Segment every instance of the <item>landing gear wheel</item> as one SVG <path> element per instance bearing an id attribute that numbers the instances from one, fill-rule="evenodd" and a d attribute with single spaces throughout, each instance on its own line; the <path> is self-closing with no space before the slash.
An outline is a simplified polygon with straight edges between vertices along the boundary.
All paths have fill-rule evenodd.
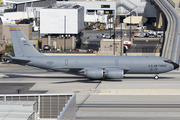
<path id="1" fill-rule="evenodd" d="M 155 75 L 154 79 L 157 80 L 159 79 L 159 76 L 157 75 Z"/>

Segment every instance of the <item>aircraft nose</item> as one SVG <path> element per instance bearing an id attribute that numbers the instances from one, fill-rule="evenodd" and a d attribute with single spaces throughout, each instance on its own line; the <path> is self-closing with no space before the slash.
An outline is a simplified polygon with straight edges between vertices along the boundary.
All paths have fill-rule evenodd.
<path id="1" fill-rule="evenodd" d="M 180 66 L 176 63 L 173 63 L 174 69 L 180 68 L 178 67 Z"/>

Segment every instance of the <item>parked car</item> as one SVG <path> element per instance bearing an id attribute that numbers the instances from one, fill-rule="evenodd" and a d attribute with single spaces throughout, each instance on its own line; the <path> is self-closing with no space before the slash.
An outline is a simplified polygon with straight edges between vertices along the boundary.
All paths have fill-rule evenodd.
<path id="1" fill-rule="evenodd" d="M 37 26 L 33 26 L 32 29 L 33 32 L 37 32 L 39 29 L 39 27 Z"/>
<path id="2" fill-rule="evenodd" d="M 157 37 L 162 38 L 163 36 L 163 34 L 162 33 L 158 33 L 157 36 Z"/>
<path id="3" fill-rule="evenodd" d="M 12 60 L 11 62 L 10 57 L 2 57 L 1 60 L 2 58 L 2 62 L 8 63 L 12 63 Z"/>
<path id="4" fill-rule="evenodd" d="M 163 31 L 158 31 L 157 33 L 157 37 L 159 37 L 159 38 L 163 37 Z"/>
<path id="5" fill-rule="evenodd" d="M 157 32 L 156 31 L 153 31 L 149 32 L 149 37 L 157 37 Z"/>
<path id="6" fill-rule="evenodd" d="M 128 46 L 124 46 L 124 49 L 127 50 L 128 50 Z"/>
<path id="7" fill-rule="evenodd" d="M 131 42 L 129 41 L 124 41 L 124 46 L 130 47 L 131 46 Z"/>
<path id="8" fill-rule="evenodd" d="M 144 26 L 137 25 L 136 28 L 137 29 L 140 31 L 148 29 L 146 28 L 148 27 Z"/>
<path id="9" fill-rule="evenodd" d="M 101 37 L 104 38 L 107 36 L 104 34 L 102 34 Z"/>
<path id="10" fill-rule="evenodd" d="M 144 32 L 144 37 L 149 37 L 149 33 L 148 32 Z"/>
<path id="11" fill-rule="evenodd" d="M 151 34 L 150 32 L 149 37 L 154 38 L 155 36 L 152 32 Z"/>
<path id="12" fill-rule="evenodd" d="M 139 37 L 144 37 L 144 33 L 140 33 Z"/>
<path id="13" fill-rule="evenodd" d="M 110 35 L 106 35 L 106 38 L 109 39 L 112 37 Z"/>
<path id="14" fill-rule="evenodd" d="M 127 33 L 125 31 L 123 34 L 124 37 L 127 37 Z"/>
<path id="15" fill-rule="evenodd" d="M 43 50 L 50 50 L 52 48 L 48 45 L 44 45 Z"/>
<path id="16" fill-rule="evenodd" d="M 140 33 L 135 33 L 134 37 L 139 37 Z"/>
<path id="17" fill-rule="evenodd" d="M 92 49 L 88 49 L 87 52 L 88 53 L 93 53 L 93 50 Z"/>

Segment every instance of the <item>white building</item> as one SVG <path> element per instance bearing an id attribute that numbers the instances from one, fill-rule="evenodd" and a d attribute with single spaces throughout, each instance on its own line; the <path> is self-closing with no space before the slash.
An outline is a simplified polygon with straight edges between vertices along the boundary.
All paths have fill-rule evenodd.
<path id="1" fill-rule="evenodd" d="M 62 49 L 75 49 L 76 45 L 76 40 L 79 40 L 82 35 L 82 31 L 84 30 L 84 7 L 78 5 L 70 4 L 58 4 L 58 5 L 51 8 L 47 8 L 43 9 L 40 10 L 40 33 L 41 35 L 45 35 L 44 40 L 42 40 L 42 48 L 44 45 L 48 45 L 55 49 L 57 48 Z M 53 41 L 54 37 L 56 40 Z M 45 36 L 49 35 L 48 36 L 48 37 Z"/>
<path id="2" fill-rule="evenodd" d="M 78 6 L 66 6 L 62 5 L 55 8 L 51 8 L 43 9 L 40 10 L 40 23 L 41 21 L 40 28 L 40 33 L 43 34 L 77 34 L 82 31 L 84 30 L 84 7 Z"/>

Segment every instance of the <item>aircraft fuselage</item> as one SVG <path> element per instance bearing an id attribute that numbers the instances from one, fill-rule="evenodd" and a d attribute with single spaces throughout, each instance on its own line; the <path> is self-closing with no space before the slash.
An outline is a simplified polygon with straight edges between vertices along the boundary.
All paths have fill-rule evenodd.
<path id="1" fill-rule="evenodd" d="M 71 72 L 75 72 L 80 70 L 82 69 L 89 68 L 93 69 L 101 68 L 99 69 L 114 68 L 124 69 L 128 70 L 124 73 L 127 74 L 157 74 L 166 72 L 170 71 L 174 69 L 174 65 L 169 63 L 164 62 L 164 60 L 168 60 L 169 59 L 159 57 L 151 56 L 108 56 L 110 57 L 104 56 L 44 56 L 42 57 L 30 57 L 31 62 L 28 63 L 27 66 L 28 65 L 44 69 L 47 69 L 55 71 Z"/>

